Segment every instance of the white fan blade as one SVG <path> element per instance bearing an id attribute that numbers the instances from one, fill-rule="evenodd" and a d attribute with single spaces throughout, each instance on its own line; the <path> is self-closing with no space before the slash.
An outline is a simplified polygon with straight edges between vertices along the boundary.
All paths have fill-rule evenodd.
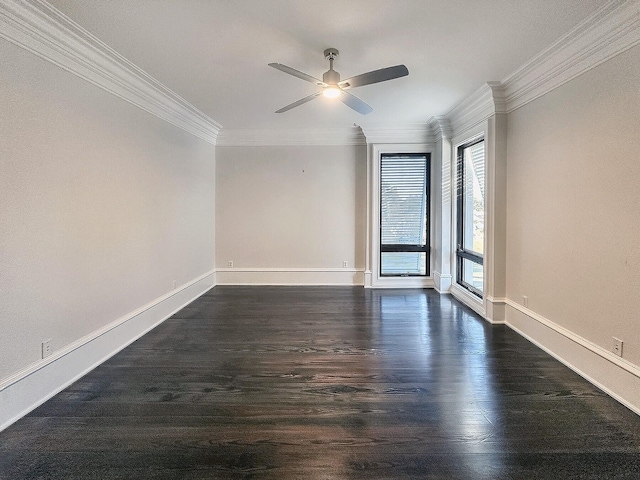
<path id="1" fill-rule="evenodd" d="M 282 113 L 287 111 L 298 106 L 308 102 L 312 100 L 318 96 L 321 95 L 322 91 L 320 91 L 308 96 L 303 98 L 276 111 L 275 113 Z"/>
<path id="2" fill-rule="evenodd" d="M 370 106 L 360 99 L 354 95 L 350 94 L 349 92 L 343 91 L 339 98 L 344 104 L 361 114 L 365 115 L 369 113 L 373 110 Z"/>
<path id="3" fill-rule="evenodd" d="M 320 80 L 297 70 L 282 64 L 276 63 L 269 63 L 268 65 L 276 69 L 312 83 L 316 84 L 316 85 L 325 87 L 327 84 Z"/>
<path id="4" fill-rule="evenodd" d="M 396 65 L 398 66 L 389 67 L 369 72 L 349 78 L 338 83 L 339 86 L 344 89 L 357 87 L 390 80 L 408 75 L 408 68 L 404 65 Z"/>

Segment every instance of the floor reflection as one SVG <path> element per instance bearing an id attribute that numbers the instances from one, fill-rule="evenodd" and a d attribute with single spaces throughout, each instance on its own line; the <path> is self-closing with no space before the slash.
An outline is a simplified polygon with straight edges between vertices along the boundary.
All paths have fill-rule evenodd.
<path id="1" fill-rule="evenodd" d="M 449 298 L 431 294 L 427 291 L 418 292 L 413 290 L 405 292 L 376 291 L 371 294 L 378 299 L 380 326 L 380 342 L 387 369 L 407 373 L 406 379 L 412 385 L 404 390 L 424 393 L 415 398 L 414 413 L 428 419 L 429 438 L 438 438 L 447 448 L 447 454 L 456 456 L 462 469 L 472 475 L 502 475 L 504 464 L 501 431 L 492 421 L 500 407 L 493 372 L 493 360 L 490 354 L 491 329 L 468 310 L 451 302 Z M 485 462 L 478 462 L 475 454 L 490 454 L 491 460 L 489 467 Z M 432 447 L 425 444 L 425 451 Z"/>
<path id="2" fill-rule="evenodd" d="M 366 290 L 360 287 L 217 287 L 0 434 L 0 478 L 90 479 L 146 478 L 366 479 L 370 480 L 441 479 L 640 478 L 640 418 L 505 326 L 492 326 L 448 296 L 429 290 Z"/>

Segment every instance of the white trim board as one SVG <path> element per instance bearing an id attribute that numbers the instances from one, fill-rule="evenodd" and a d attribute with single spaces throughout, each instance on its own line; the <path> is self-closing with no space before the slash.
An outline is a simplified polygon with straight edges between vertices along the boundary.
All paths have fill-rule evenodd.
<path id="1" fill-rule="evenodd" d="M 380 123 L 359 125 L 355 124 L 351 127 L 343 128 L 295 129 L 221 129 L 216 145 L 225 147 L 242 146 L 287 146 L 310 145 L 362 145 L 375 143 L 382 144 L 431 144 L 435 142 L 433 130 L 427 123 L 389 124 Z"/>
<path id="2" fill-rule="evenodd" d="M 374 144 L 368 144 L 367 159 L 367 242 L 366 260 L 368 270 L 365 284 L 367 288 L 434 288 L 435 284 L 432 277 L 385 277 L 380 274 L 380 240 L 379 236 L 380 214 L 380 178 L 381 158 L 383 154 L 425 154 L 429 155 L 430 175 L 433 175 L 434 153 L 435 144 L 405 143 L 394 144 L 388 143 Z M 434 263 L 432 247 L 429 257 L 428 271 L 431 271 Z M 433 219 L 434 215 L 436 202 L 431 200 L 429 214 Z M 430 237 L 433 237 L 433 230 L 434 226 L 432 221 L 431 226 Z"/>
<path id="3" fill-rule="evenodd" d="M 506 108 L 505 105 L 504 87 L 498 82 L 491 81 L 484 84 L 472 94 L 458 104 L 445 116 L 450 127 L 450 132 L 453 137 L 457 137 L 474 128 L 492 116 L 498 113 L 504 113 Z"/>
<path id="4" fill-rule="evenodd" d="M 383 123 L 364 123 L 360 125 L 366 139 L 366 144 L 410 144 L 431 145 L 435 143 L 435 137 L 431 127 L 426 123 L 391 124 Z"/>
<path id="5" fill-rule="evenodd" d="M 222 129 L 218 137 L 217 146 L 231 147 L 236 146 L 305 146 L 328 145 L 365 145 L 366 141 L 362 131 L 358 126 L 347 128 L 319 129 Z"/>
<path id="6" fill-rule="evenodd" d="M 454 282 L 451 286 L 449 291 L 453 296 L 455 298 L 466 306 L 472 309 L 484 319 L 486 319 L 484 306 L 482 300 L 467 291 Z"/>
<path id="7" fill-rule="evenodd" d="M 507 112 L 511 112 L 547 93 L 615 56 L 640 43 L 640 0 L 613 0 L 608 2 L 548 48 L 537 55 L 524 65 L 501 82 L 505 89 Z"/>
<path id="8" fill-rule="evenodd" d="M 435 283 L 432 277 L 414 276 L 416 277 L 384 277 L 380 280 L 378 280 L 372 285 L 368 285 L 364 288 L 377 289 L 435 289 Z"/>
<path id="9" fill-rule="evenodd" d="M 433 272 L 434 287 L 438 293 L 443 294 L 451 294 L 451 289 L 453 278 L 451 274 L 443 274 L 437 271 Z"/>
<path id="10" fill-rule="evenodd" d="M 43 0 L 0 0 L 0 37 L 39 56 L 44 59 L 126 101 L 214 145 L 221 126 L 202 112 L 112 49 L 89 32 Z"/>
<path id="11" fill-rule="evenodd" d="M 495 298 L 490 296 L 486 296 L 484 303 L 485 309 L 485 317 L 490 323 L 495 324 L 506 324 L 505 318 L 506 298 Z"/>
<path id="12" fill-rule="evenodd" d="M 640 43 L 640 0 L 611 0 L 548 48 L 537 55 L 501 81 L 489 81 L 459 103 L 444 116 L 450 122 L 454 135 L 473 127 L 496 113 L 509 113 L 548 93 Z"/>
<path id="13" fill-rule="evenodd" d="M 43 360 L 32 365 L 3 380 L 0 384 L 0 432 L 95 368 L 209 290 L 214 286 L 214 272 L 208 272 L 188 283 L 69 345 Z"/>
<path id="14" fill-rule="evenodd" d="M 453 130 L 447 117 L 443 115 L 431 117 L 427 122 L 428 127 L 429 126 L 431 133 L 433 142 L 440 142 L 443 138 L 447 139 L 451 139 L 453 134 Z"/>
<path id="15" fill-rule="evenodd" d="M 217 285 L 287 285 L 294 286 L 317 285 L 329 285 L 362 286 L 364 282 L 364 269 L 356 268 L 259 268 L 217 268 L 216 273 Z"/>
<path id="16" fill-rule="evenodd" d="M 544 317 L 507 299 L 506 304 L 506 325 L 524 337 L 618 401 L 636 413 L 640 415 L 640 367 L 636 366 Z"/>

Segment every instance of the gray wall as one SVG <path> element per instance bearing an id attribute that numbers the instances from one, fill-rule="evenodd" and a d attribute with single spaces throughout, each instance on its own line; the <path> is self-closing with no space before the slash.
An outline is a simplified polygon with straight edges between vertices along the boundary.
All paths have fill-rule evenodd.
<path id="1" fill-rule="evenodd" d="M 215 165 L 214 146 L 194 137 L 10 43 L 0 39 L 0 183 L 0 292 L 0 381 L 41 359 L 41 340 L 50 339 L 53 351 L 64 347 L 170 292 L 175 284 L 181 286 L 214 268 L 215 207 L 214 202 Z"/>
<path id="2" fill-rule="evenodd" d="M 605 350 L 611 351 L 613 335 L 624 340 L 624 358 L 635 366 L 640 365 L 640 344 L 638 334 L 640 307 L 640 190 L 640 163 L 638 154 L 640 142 L 640 47 L 634 47 L 510 114 L 508 118 L 507 215 L 507 297 L 519 304 L 524 294 L 528 297 L 531 310 Z"/>
<path id="3" fill-rule="evenodd" d="M 346 260 L 350 268 L 364 269 L 366 210 L 366 146 L 293 146 L 271 147 L 217 147 L 216 202 L 216 255 L 218 268 L 226 269 L 230 260 L 236 269 L 275 268 L 283 270 L 341 268 Z M 269 282 L 268 278 L 261 277 L 261 282 Z M 224 275 L 218 274 L 219 282 Z"/>

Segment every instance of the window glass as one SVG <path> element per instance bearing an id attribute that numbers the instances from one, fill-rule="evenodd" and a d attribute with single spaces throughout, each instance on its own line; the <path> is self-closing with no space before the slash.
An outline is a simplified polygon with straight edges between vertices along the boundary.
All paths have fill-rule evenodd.
<path id="1" fill-rule="evenodd" d="M 480 139 L 464 145 L 458 148 L 457 163 L 457 228 L 457 246 L 456 250 L 457 266 L 457 283 L 478 296 L 483 296 L 483 266 L 485 226 L 485 145 L 484 140 Z"/>
<path id="2" fill-rule="evenodd" d="M 464 258 L 462 260 L 463 281 L 481 292 L 483 291 L 483 265 L 477 263 Z"/>
<path id="3" fill-rule="evenodd" d="M 484 141 L 464 149 L 463 155 L 464 169 L 464 207 L 465 217 L 464 240 L 463 244 L 465 249 L 483 255 L 484 251 L 484 213 L 485 207 L 484 168 Z"/>
<path id="4" fill-rule="evenodd" d="M 422 252 L 382 252 L 381 255 L 382 273 L 386 275 L 426 275 L 426 253 Z"/>
<path id="5" fill-rule="evenodd" d="M 381 276 L 428 275 L 428 262 L 429 200 L 428 196 L 429 180 L 429 156 L 425 154 L 392 155 L 385 154 L 381 156 L 380 171 L 380 228 Z"/>

